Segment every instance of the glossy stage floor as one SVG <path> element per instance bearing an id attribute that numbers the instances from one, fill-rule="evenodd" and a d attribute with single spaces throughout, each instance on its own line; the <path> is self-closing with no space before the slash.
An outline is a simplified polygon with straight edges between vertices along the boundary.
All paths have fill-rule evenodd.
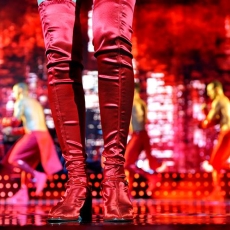
<path id="1" fill-rule="evenodd" d="M 117 229 L 122 230 L 124 229 L 129 230 L 142 229 L 146 230 L 151 229 L 159 230 L 196 229 L 212 229 L 219 230 L 230 229 L 230 202 L 226 201 L 203 201 L 195 200 L 197 201 L 174 200 L 156 200 L 148 198 L 150 199 L 134 199 L 133 202 L 135 214 L 134 221 L 131 223 L 104 223 L 102 215 L 102 203 L 101 199 L 93 199 L 93 219 L 92 223 L 80 224 L 72 222 L 72 223 L 66 223 L 61 225 L 57 224 L 53 225 L 46 222 L 46 217 L 51 206 L 58 201 L 54 200 L 32 200 L 26 205 L 6 205 L 3 199 L 1 200 L 0 211 L 0 229 L 39 229 L 43 230 L 48 229 L 77 229 L 81 230 L 90 229 L 111 229 L 109 230 Z"/>
<path id="2" fill-rule="evenodd" d="M 230 172 L 223 174 L 222 183 L 223 192 L 221 198 L 215 199 L 206 199 L 211 193 L 211 175 L 206 173 L 184 174 L 166 173 L 161 175 L 152 194 L 147 193 L 146 181 L 137 175 L 134 176 L 133 191 L 134 220 L 130 223 L 107 223 L 103 222 L 103 206 L 99 191 L 100 187 L 101 174 L 96 175 L 92 174 L 90 176 L 93 187 L 93 219 L 92 223 L 81 224 L 72 222 L 73 223 L 57 224 L 53 225 L 46 222 L 47 215 L 50 209 L 58 200 L 64 191 L 64 183 L 66 179 L 65 175 L 55 175 L 52 179 L 48 181 L 45 189 L 40 197 L 34 197 L 34 188 L 30 187 L 30 200 L 25 205 L 10 205 L 6 203 L 7 196 L 11 196 L 19 188 L 18 179 L 17 177 L 5 175 L 0 177 L 0 229 L 38 229 L 42 230 L 51 229 L 65 229 L 89 230 L 93 229 L 126 230 L 153 230 L 179 230 L 202 229 L 225 230 L 230 229 L 230 201 L 229 197 L 230 193 L 229 184 Z"/>

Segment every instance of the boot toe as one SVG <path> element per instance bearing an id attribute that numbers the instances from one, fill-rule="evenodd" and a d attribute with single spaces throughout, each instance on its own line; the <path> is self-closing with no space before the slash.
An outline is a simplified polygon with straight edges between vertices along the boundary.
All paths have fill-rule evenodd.
<path id="1" fill-rule="evenodd" d="M 57 203 L 50 211 L 47 220 L 49 223 L 68 222 L 90 222 L 91 220 L 92 212 L 91 214 L 92 204 L 92 199 L 90 189 L 86 187 L 81 187 L 77 186 L 76 188 L 72 187 L 71 189 L 67 189 L 67 191 L 64 197 L 62 197 L 62 200 Z"/>
<path id="2" fill-rule="evenodd" d="M 103 182 L 103 188 L 104 210 L 104 221 L 107 222 L 128 222 L 133 221 L 133 208 L 129 197 L 128 190 L 127 182 L 122 180 L 108 180 Z"/>

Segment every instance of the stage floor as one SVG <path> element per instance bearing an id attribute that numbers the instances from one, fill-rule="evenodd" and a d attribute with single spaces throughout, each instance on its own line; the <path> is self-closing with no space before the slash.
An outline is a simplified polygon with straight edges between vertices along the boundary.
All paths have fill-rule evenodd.
<path id="1" fill-rule="evenodd" d="M 104 223 L 102 213 L 102 199 L 93 199 L 93 219 L 92 223 L 83 224 L 73 223 L 57 224 L 53 225 L 46 222 L 46 218 L 49 210 L 58 200 L 40 200 L 32 200 L 26 205 L 7 205 L 4 200 L 0 200 L 0 229 L 38 229 L 42 230 L 51 229 L 76 229 L 81 230 L 92 229 L 127 230 L 131 229 L 134 230 L 138 229 L 145 230 L 153 229 L 156 230 L 166 230 L 193 229 L 197 230 L 202 229 L 207 229 L 220 230 L 230 229 L 230 201 L 226 200 L 220 201 L 184 200 L 137 199 L 133 199 L 133 203 L 135 215 L 133 223 Z"/>

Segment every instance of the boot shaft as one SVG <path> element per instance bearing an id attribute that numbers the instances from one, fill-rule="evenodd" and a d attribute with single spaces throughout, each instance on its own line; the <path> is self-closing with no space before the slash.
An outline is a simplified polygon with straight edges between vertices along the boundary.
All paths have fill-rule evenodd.
<path id="1" fill-rule="evenodd" d="M 42 26 L 48 63 L 47 62 L 48 74 L 48 95 L 51 109 L 59 142 L 61 146 L 63 156 L 66 162 L 66 167 L 70 177 L 81 177 L 81 180 L 86 181 L 86 175 L 85 171 L 86 166 L 85 141 L 85 107 L 84 92 L 82 82 L 82 58 L 81 33 L 79 15 L 80 8 L 79 5 L 70 0 L 46 0 L 39 5 L 39 10 Z"/>

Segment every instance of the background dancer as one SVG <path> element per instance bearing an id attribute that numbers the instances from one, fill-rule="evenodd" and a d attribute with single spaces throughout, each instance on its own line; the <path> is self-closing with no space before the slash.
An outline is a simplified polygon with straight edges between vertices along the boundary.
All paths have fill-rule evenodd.
<path id="1" fill-rule="evenodd" d="M 44 187 L 47 179 L 47 175 L 51 175 L 61 170 L 62 166 L 57 154 L 53 141 L 49 133 L 45 122 L 45 118 L 42 105 L 35 99 L 30 97 L 27 84 L 23 83 L 18 83 L 13 87 L 13 91 L 16 101 L 14 107 L 14 118 L 5 118 L 3 123 L 10 125 L 11 121 L 19 124 L 21 123 L 14 120 L 22 121 L 23 127 L 17 128 L 13 128 L 12 126 L 8 126 L 3 129 L 3 133 L 6 135 L 11 135 L 15 133 L 19 133 L 24 134 L 7 154 L 2 162 L 3 165 L 9 163 L 9 164 L 22 170 L 21 177 L 21 188 L 15 195 L 7 199 L 7 203 L 17 204 L 22 203 L 27 203 L 29 199 L 27 183 L 26 179 L 29 172 L 32 176 L 32 180 L 35 184 L 36 190 L 34 194 L 38 196 Z M 35 169 L 40 162 L 45 172 L 40 172 Z"/>
<path id="2" fill-rule="evenodd" d="M 230 103 L 228 97 L 226 97 L 224 93 L 222 84 L 218 81 L 213 81 L 207 85 L 207 94 L 212 101 L 211 108 L 207 114 L 206 118 L 201 122 L 201 128 L 206 128 L 214 124 L 220 124 L 220 133 L 219 131 L 217 142 L 212 151 L 210 159 L 208 163 L 204 164 L 204 169 L 211 165 L 213 170 L 212 171 L 213 186 L 214 188 L 209 198 L 217 198 L 221 196 L 221 188 L 220 184 L 221 176 L 221 169 L 224 169 L 227 165 L 227 161 L 230 155 Z"/>
<path id="3" fill-rule="evenodd" d="M 135 83 L 134 96 L 132 112 L 130 128 L 131 134 L 131 138 L 128 143 L 127 148 L 125 154 L 125 168 L 128 172 L 129 184 L 130 192 L 132 189 L 133 179 L 135 173 L 138 173 L 147 179 L 148 185 L 148 191 L 152 191 L 155 187 L 160 178 L 157 174 L 165 171 L 167 167 L 166 162 L 159 162 L 156 157 L 152 156 L 151 151 L 150 138 L 146 129 L 147 115 L 147 106 L 144 100 L 141 99 L 140 94 L 140 87 L 138 83 Z M 152 171 L 151 173 L 145 171 L 141 169 L 137 168 L 136 164 L 139 156 L 143 150 L 149 163 L 149 166 Z"/>

